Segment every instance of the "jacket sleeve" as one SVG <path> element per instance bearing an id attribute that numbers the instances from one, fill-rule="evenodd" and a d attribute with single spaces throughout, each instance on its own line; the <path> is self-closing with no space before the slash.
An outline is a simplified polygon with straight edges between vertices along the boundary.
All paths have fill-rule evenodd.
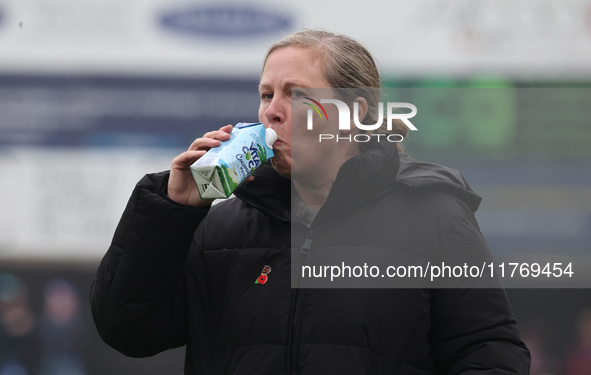
<path id="1" fill-rule="evenodd" d="M 165 196 L 169 173 L 163 172 L 158 174 L 146 175 L 136 186 L 118 225 L 111 244 L 98 269 L 96 278 L 91 287 L 91 309 L 97 330 L 105 342 L 125 355 L 136 357 L 150 356 L 167 349 L 184 345 L 186 341 L 186 315 L 183 271 L 196 228 L 208 212 L 208 208 L 199 209 L 177 204 Z"/>
<path id="2" fill-rule="evenodd" d="M 521 339 L 513 312 L 504 289 L 500 286 L 492 288 L 482 288 L 482 284 L 470 284 L 470 278 L 462 280 L 458 279 L 456 287 L 433 290 L 431 305 L 431 338 L 436 362 L 444 374 L 464 375 L 473 374 L 501 375 L 518 374 L 522 375 L 529 374 L 530 360 L 530 353 Z M 455 224 L 445 240 L 442 251 L 457 262 L 461 258 L 490 262 L 492 257 L 472 212 L 466 208 L 466 212 Z"/>

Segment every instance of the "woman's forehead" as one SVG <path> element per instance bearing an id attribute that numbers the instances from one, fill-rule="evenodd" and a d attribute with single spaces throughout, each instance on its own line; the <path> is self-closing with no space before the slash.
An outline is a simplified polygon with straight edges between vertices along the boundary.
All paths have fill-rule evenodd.
<path id="1" fill-rule="evenodd" d="M 261 77 L 261 87 L 276 85 L 298 87 L 326 87 L 326 81 L 323 76 L 321 61 L 311 48 L 290 46 L 278 49 L 270 54 L 267 59 Z"/>

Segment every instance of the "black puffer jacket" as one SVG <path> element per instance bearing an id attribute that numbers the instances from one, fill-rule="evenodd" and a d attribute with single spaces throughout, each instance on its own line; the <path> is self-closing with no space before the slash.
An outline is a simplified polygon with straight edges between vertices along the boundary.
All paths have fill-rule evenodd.
<path id="1" fill-rule="evenodd" d="M 456 171 L 435 165 L 420 163 L 383 148 L 360 155 L 343 164 L 329 197 L 309 230 L 290 221 L 290 181 L 279 176 L 268 164 L 258 169 L 254 181 L 238 189 L 236 197 L 204 210 L 177 205 L 166 197 L 167 172 L 144 177 L 137 185 L 117 229 L 111 247 L 101 263 L 91 294 L 92 311 L 99 333 L 108 344 L 126 355 L 140 357 L 187 344 L 185 374 L 321 374 L 528 374 L 529 354 L 521 339 L 503 289 L 435 289 L 419 288 L 397 289 L 291 289 L 292 241 L 300 264 L 326 249 L 362 245 L 402 254 L 431 256 L 434 246 L 438 255 L 467 249 L 483 259 L 490 257 L 473 215 L 480 201 Z M 271 266 L 266 281 L 256 282 L 266 266 Z M 390 219 L 376 221 L 374 217 Z"/>

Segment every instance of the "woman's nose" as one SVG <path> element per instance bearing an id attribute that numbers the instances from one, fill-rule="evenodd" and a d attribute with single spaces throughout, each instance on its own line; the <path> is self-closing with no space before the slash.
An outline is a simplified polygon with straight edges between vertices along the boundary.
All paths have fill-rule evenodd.
<path id="1" fill-rule="evenodd" d="M 264 114 L 268 121 L 270 125 L 277 125 L 283 123 L 286 119 L 288 114 L 287 107 L 289 106 L 289 102 L 282 98 L 275 96 L 265 111 Z"/>

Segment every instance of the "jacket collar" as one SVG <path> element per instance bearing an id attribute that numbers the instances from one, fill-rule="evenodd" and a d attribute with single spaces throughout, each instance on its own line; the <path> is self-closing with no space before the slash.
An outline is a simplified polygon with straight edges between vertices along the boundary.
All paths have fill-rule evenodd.
<path id="1" fill-rule="evenodd" d="M 460 171 L 444 166 L 432 163 L 421 162 L 416 160 L 405 154 L 400 155 L 400 169 L 396 178 L 397 182 L 417 188 L 429 188 L 447 192 L 457 197 L 467 204 L 473 212 L 476 212 L 481 202 L 482 198 L 474 192 L 463 176 Z"/>
<path id="2" fill-rule="evenodd" d="M 277 173 L 272 166 L 270 162 L 266 162 L 254 171 L 254 180 L 245 184 L 240 185 L 234 192 L 236 197 L 255 207 L 271 216 L 283 221 L 290 221 L 291 213 L 290 207 L 291 185 L 291 181 Z"/>
<path id="3" fill-rule="evenodd" d="M 390 190 L 390 186 L 394 183 L 399 167 L 399 156 L 396 147 L 390 143 L 383 143 L 374 148 L 359 154 L 348 160 L 341 166 L 329 195 L 321 211 L 325 215 L 333 215 L 357 208 L 369 200 L 374 199 Z"/>
<path id="4" fill-rule="evenodd" d="M 478 209 L 481 199 L 471 188 L 459 171 L 436 164 L 418 161 L 405 154 L 399 154 L 394 144 L 385 142 L 348 160 L 341 166 L 327 200 L 319 213 L 320 216 L 341 214 L 351 209 L 356 209 L 369 200 L 374 199 L 389 191 L 393 185 L 398 183 L 417 188 L 429 188 L 449 192 L 463 201 L 474 211 Z M 255 178 L 252 182 L 240 186 L 235 192 L 236 196 L 247 203 L 274 217 L 284 221 L 291 221 L 291 181 L 278 174 L 268 162 L 255 170 Z"/>
<path id="5" fill-rule="evenodd" d="M 321 211 L 333 214 L 346 208 L 355 208 L 366 200 L 381 195 L 394 180 L 398 170 L 399 162 L 398 153 L 395 147 L 388 145 L 390 147 L 382 147 L 362 153 L 348 160 L 341 166 L 326 202 Z M 237 197 L 270 215 L 283 220 L 290 220 L 291 192 L 292 186 L 290 180 L 279 175 L 273 168 L 269 161 L 255 170 L 253 181 L 240 186 L 234 193 Z"/>

